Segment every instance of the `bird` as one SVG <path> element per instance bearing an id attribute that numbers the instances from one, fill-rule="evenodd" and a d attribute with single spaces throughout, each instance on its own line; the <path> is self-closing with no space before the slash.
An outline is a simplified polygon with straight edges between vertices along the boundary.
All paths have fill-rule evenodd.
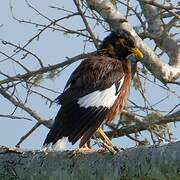
<path id="1" fill-rule="evenodd" d="M 62 93 L 56 98 L 56 102 L 61 106 L 55 118 L 54 123 L 47 136 L 44 142 L 45 146 L 51 143 L 53 145 L 59 140 L 66 136 L 73 146 L 80 139 L 79 148 L 82 148 L 90 139 L 97 130 L 102 138 L 108 145 L 113 146 L 111 140 L 109 139 L 101 128 L 101 125 L 105 123 L 110 123 L 115 117 L 121 113 L 125 105 L 126 105 L 129 94 L 132 78 L 133 77 L 132 62 L 127 57 L 132 54 L 137 60 L 143 58 L 143 52 L 136 46 L 135 37 L 128 32 L 120 31 L 116 32 L 111 32 L 102 42 L 96 53 L 84 59 L 71 75 Z"/>

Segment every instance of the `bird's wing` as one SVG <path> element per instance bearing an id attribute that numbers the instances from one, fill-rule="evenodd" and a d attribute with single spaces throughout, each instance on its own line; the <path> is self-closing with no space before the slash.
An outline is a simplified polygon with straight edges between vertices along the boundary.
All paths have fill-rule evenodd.
<path id="1" fill-rule="evenodd" d="M 58 103 L 62 105 L 55 119 L 55 122 L 46 139 L 44 144 L 48 144 L 50 142 L 55 143 L 57 140 L 62 138 L 63 136 L 68 137 L 68 140 L 73 144 L 76 142 L 85 134 L 87 134 L 86 141 L 91 137 L 104 120 L 107 114 L 113 105 L 117 98 L 122 85 L 124 80 L 124 73 L 121 62 L 118 60 L 107 57 L 101 56 L 94 56 L 82 62 L 79 66 L 72 74 L 67 83 L 64 91 L 57 99 Z"/>

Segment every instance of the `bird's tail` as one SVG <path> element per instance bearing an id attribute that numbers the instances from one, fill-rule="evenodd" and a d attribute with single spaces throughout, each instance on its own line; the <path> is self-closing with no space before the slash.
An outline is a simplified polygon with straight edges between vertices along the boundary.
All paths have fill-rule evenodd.
<path id="1" fill-rule="evenodd" d="M 61 126 L 62 128 L 61 123 L 61 119 L 60 121 L 61 117 L 61 113 L 62 115 L 61 109 L 60 109 L 55 119 L 55 121 L 52 127 L 47 135 L 47 136 L 43 144 L 43 146 L 48 146 L 50 144 L 55 144 L 58 140 L 62 138 L 62 137 L 59 136 L 59 134 L 61 131 Z"/>

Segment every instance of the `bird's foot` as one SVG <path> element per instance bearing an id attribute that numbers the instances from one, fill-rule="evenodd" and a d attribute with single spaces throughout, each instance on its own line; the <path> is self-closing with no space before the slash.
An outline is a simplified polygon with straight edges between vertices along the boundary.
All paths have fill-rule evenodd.
<path id="1" fill-rule="evenodd" d="M 81 154 L 88 153 L 94 151 L 92 149 L 86 146 L 84 146 L 82 147 L 77 149 L 70 152 L 69 157 L 73 157 Z"/>
<path id="2" fill-rule="evenodd" d="M 123 149 L 118 148 L 117 146 L 113 146 L 112 144 L 112 146 L 110 145 L 98 138 L 96 138 L 97 141 L 100 146 L 104 148 L 102 149 L 101 149 L 97 152 L 107 152 L 107 151 L 112 153 L 113 155 L 117 153 Z"/>

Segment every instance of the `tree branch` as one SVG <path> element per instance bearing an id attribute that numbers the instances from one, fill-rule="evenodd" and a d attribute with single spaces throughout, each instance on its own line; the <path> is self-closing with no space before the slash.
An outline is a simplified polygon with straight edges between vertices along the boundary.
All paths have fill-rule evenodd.
<path id="1" fill-rule="evenodd" d="M 106 135 L 111 138 L 115 138 L 130 134 L 135 133 L 146 130 L 150 129 L 153 125 L 157 125 L 166 124 L 172 122 L 176 122 L 180 121 L 180 111 L 178 111 L 174 113 L 163 117 L 159 117 L 155 120 L 150 121 L 146 120 L 141 120 L 136 117 L 133 117 L 132 121 L 136 122 L 135 123 L 135 125 L 125 126 L 122 127 L 122 128 L 112 131 L 110 131 L 106 132 Z"/>
<path id="2" fill-rule="evenodd" d="M 82 180 L 102 179 L 107 180 L 111 179 L 113 180 L 117 179 L 126 180 L 130 179 L 137 180 L 141 179 L 152 180 L 170 180 L 168 179 L 179 180 L 180 156 L 179 152 L 180 146 L 180 142 L 177 142 L 159 146 L 141 147 L 128 149 L 120 152 L 115 155 L 108 153 L 102 153 L 93 151 L 85 152 L 80 153 L 72 157 L 72 151 L 61 152 L 35 151 L 24 151 L 20 149 L 13 149 L 0 146 L 0 179 L 5 180 L 13 179 L 16 180 L 38 179 L 39 180 L 60 180 L 58 179 L 67 180 L 75 179 Z"/>
<path id="3" fill-rule="evenodd" d="M 82 19 L 87 30 L 92 38 L 94 44 L 97 50 L 98 48 L 98 41 L 96 37 L 96 36 L 92 30 L 92 28 L 91 28 L 89 23 L 86 19 L 86 17 L 85 17 L 83 12 L 80 6 L 80 4 L 79 0 L 73 0 L 75 5 L 76 5 L 77 10 L 79 13 Z"/>
<path id="4" fill-rule="evenodd" d="M 179 61 L 180 55 L 179 57 L 180 50 L 178 46 L 178 44 L 175 38 L 171 37 L 168 31 L 169 31 L 171 27 L 167 27 L 172 25 L 169 24 L 173 24 L 176 21 L 178 21 L 178 18 L 174 17 L 169 23 L 163 25 L 163 23 L 161 19 L 161 15 L 160 10 L 159 8 L 149 4 L 151 2 L 147 1 L 147 2 L 143 0 L 142 3 L 140 0 L 140 6 L 141 4 L 142 11 L 147 21 L 148 25 L 148 30 L 151 35 L 152 39 L 156 42 L 156 45 L 168 54 L 170 60 L 170 64 L 174 65 L 175 67 L 176 65 L 178 66 L 180 59 Z M 157 3 L 156 2 L 152 2 L 155 3 L 157 6 Z"/>
<path id="5" fill-rule="evenodd" d="M 10 115 L 0 114 L 0 118 L 7 118 L 12 119 L 25 120 L 32 121 L 32 119 L 24 117 L 16 116 Z"/>
<path id="6" fill-rule="evenodd" d="M 41 117 L 34 111 L 30 108 L 25 105 L 21 102 L 16 100 L 13 96 L 6 92 L 4 88 L 0 87 L 0 94 L 5 98 L 11 102 L 15 107 L 20 107 L 22 109 L 35 119 L 40 123 L 42 124 L 46 124 L 47 121 L 46 121 Z"/>
<path id="7" fill-rule="evenodd" d="M 64 62 L 52 65 L 50 65 L 46 67 L 40 68 L 37 70 L 31 71 L 27 73 L 23 74 L 19 74 L 15 76 L 10 77 L 10 76 L 6 79 L 0 81 L 0 85 L 7 83 L 21 80 L 25 80 L 29 79 L 29 78 L 37 75 L 46 73 L 50 71 L 57 70 L 55 69 L 61 68 L 74 62 L 78 61 L 78 60 L 86 58 L 91 55 L 95 53 L 93 51 L 92 53 L 82 54 L 76 56 L 72 58 L 68 58 L 68 60 L 64 61 Z"/>

